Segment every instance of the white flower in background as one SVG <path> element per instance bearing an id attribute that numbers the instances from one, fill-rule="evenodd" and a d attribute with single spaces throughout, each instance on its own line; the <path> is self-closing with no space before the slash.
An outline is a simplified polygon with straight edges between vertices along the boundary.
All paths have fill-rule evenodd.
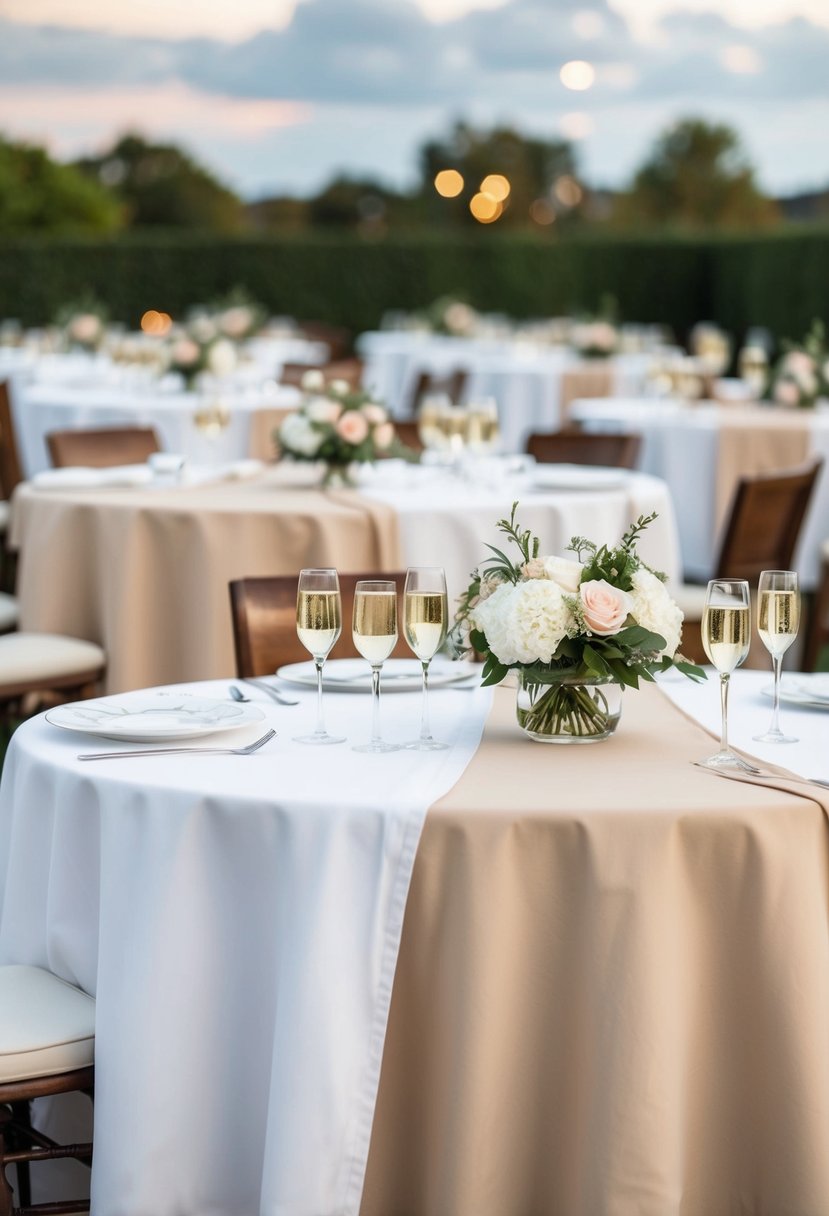
<path id="1" fill-rule="evenodd" d="M 348 382 L 342 379 L 333 379 L 328 386 L 330 392 L 339 396 L 345 396 L 351 391 Z"/>
<path id="2" fill-rule="evenodd" d="M 279 443 L 288 450 L 309 458 L 315 456 L 323 441 L 324 436 L 315 430 L 308 418 L 302 413 L 297 412 L 288 415 L 284 420 L 279 431 Z"/>
<path id="3" fill-rule="evenodd" d="M 374 426 L 382 424 L 387 421 L 387 414 L 385 409 L 381 406 L 373 402 L 369 402 L 361 407 L 361 411 L 369 423 Z"/>
<path id="4" fill-rule="evenodd" d="M 195 340 L 200 343 L 205 344 L 212 341 L 217 337 L 218 331 L 215 322 L 209 316 L 198 316 L 187 327 Z"/>
<path id="5" fill-rule="evenodd" d="M 679 648 L 682 631 L 683 613 L 670 595 L 664 583 L 646 568 L 640 567 L 633 576 L 631 596 L 633 617 L 640 626 L 658 634 L 665 638 L 667 644 L 661 654 L 673 656 Z"/>
<path id="6" fill-rule="evenodd" d="M 780 378 L 775 385 L 773 395 L 776 402 L 783 406 L 790 407 L 794 407 L 799 404 L 800 396 L 800 391 L 796 383 L 792 380 Z"/>
<path id="7" fill-rule="evenodd" d="M 302 389 L 307 392 L 316 392 L 325 389 L 325 378 L 323 373 L 320 369 L 313 368 L 305 372 L 302 377 L 300 383 Z"/>
<path id="8" fill-rule="evenodd" d="M 573 327 L 571 343 L 578 349 L 583 351 L 610 354 L 615 350 L 618 340 L 618 334 L 616 328 L 610 323 L 606 321 L 596 321 L 579 324 Z"/>
<path id="9" fill-rule="evenodd" d="M 219 339 L 211 345 L 207 353 L 206 361 L 208 370 L 213 374 L 219 377 L 226 377 L 233 372 L 237 364 L 237 357 L 234 345 L 228 339 Z"/>
<path id="10" fill-rule="evenodd" d="M 517 663 L 549 662 L 558 646 L 573 624 L 573 616 L 565 601 L 564 594 L 556 584 L 544 579 L 534 579 L 514 585 L 506 583 L 501 585 L 487 598 L 476 605 L 473 615 L 475 626 L 485 633 L 490 648 L 499 660 L 506 665 Z"/>
<path id="11" fill-rule="evenodd" d="M 447 306 L 443 319 L 444 326 L 449 333 L 461 336 L 467 336 L 473 333 L 477 323 L 477 313 L 468 305 L 459 301 L 455 301 Z"/>
<path id="12" fill-rule="evenodd" d="M 342 414 L 342 405 L 325 397 L 314 397 L 304 407 L 305 414 L 314 422 L 334 424 Z"/>
<path id="13" fill-rule="evenodd" d="M 550 556 L 543 559 L 544 577 L 554 582 L 565 591 L 572 594 L 577 592 L 581 583 L 584 567 L 577 561 L 556 556 Z"/>
<path id="14" fill-rule="evenodd" d="M 240 340 L 246 336 L 252 328 L 254 323 L 254 316 L 251 309 L 243 305 L 227 308 L 219 317 L 219 328 L 224 335 L 233 340 Z"/>

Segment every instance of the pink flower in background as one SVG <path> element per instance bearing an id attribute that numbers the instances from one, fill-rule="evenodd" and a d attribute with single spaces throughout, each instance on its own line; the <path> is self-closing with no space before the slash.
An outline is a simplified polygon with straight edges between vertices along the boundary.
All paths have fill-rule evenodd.
<path id="1" fill-rule="evenodd" d="M 632 609 L 632 600 L 628 594 L 604 580 L 590 580 L 579 587 L 583 607 L 585 624 L 596 635 L 607 636 L 619 633 Z"/>
<path id="2" fill-rule="evenodd" d="M 369 432 L 369 424 L 362 411 L 352 410 L 344 413 L 336 423 L 336 430 L 342 439 L 353 446 L 359 446 L 366 438 Z"/>
<path id="3" fill-rule="evenodd" d="M 201 349 L 197 343 L 191 339 L 184 337 L 175 342 L 171 350 L 171 357 L 173 362 L 180 367 L 188 367 L 196 364 L 201 356 Z"/>
<path id="4" fill-rule="evenodd" d="M 796 384 L 790 380 L 780 379 L 775 386 L 774 391 L 774 399 L 778 404 L 786 406 L 797 406 L 800 398 L 800 393 Z"/>
<path id="5" fill-rule="evenodd" d="M 380 450 L 385 450 L 390 447 L 394 439 L 394 428 L 391 423 L 385 422 L 375 427 L 373 434 L 374 445 Z"/>
<path id="6" fill-rule="evenodd" d="M 362 406 L 362 413 L 370 424 L 378 426 L 387 421 L 387 414 L 384 408 L 375 403 L 370 402 Z"/>

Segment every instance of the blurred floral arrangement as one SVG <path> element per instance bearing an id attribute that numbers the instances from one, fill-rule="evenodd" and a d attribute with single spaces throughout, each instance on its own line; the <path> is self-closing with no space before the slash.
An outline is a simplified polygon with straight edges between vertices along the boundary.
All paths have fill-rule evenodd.
<path id="1" fill-rule="evenodd" d="M 373 462 L 379 457 L 402 453 L 386 408 L 364 391 L 352 388 L 346 381 L 336 379 L 327 384 L 321 371 L 313 369 L 304 374 L 301 384 L 303 399 L 298 409 L 287 415 L 273 436 L 282 456 L 293 461 L 324 462 L 328 467 L 327 482 L 338 479 L 348 481 L 348 468 L 354 462 Z"/>
<path id="2" fill-rule="evenodd" d="M 462 300 L 447 296 L 438 299 L 425 310 L 424 317 L 432 332 L 449 336 L 468 337 L 475 333 L 479 323 L 479 315 L 475 309 Z"/>
<path id="3" fill-rule="evenodd" d="M 209 315 L 215 324 L 218 334 L 233 341 L 243 341 L 253 336 L 262 329 L 267 318 L 266 310 L 249 296 L 243 288 L 237 286 L 225 297 L 215 302 L 209 311 Z"/>
<path id="4" fill-rule="evenodd" d="M 91 352 L 97 351 L 104 342 L 109 316 L 106 306 L 93 295 L 89 294 L 63 307 L 56 316 L 56 323 L 62 331 L 64 342 L 69 349 L 83 350 Z"/>
<path id="5" fill-rule="evenodd" d="M 517 502 L 509 518 L 498 521 L 497 528 L 520 553 L 516 562 L 496 546 L 487 546 L 493 555 L 474 575 L 459 604 L 452 636 L 457 650 L 467 644 L 485 657 L 481 680 L 484 685 L 499 683 L 511 669 L 519 669 L 524 686 L 534 686 L 527 728 L 551 734 L 569 718 L 583 727 L 571 733 L 589 735 L 601 730 L 604 710 L 581 685 L 604 682 L 637 688 L 640 679 L 652 681 L 654 673 L 674 668 L 694 679 L 705 679 L 703 671 L 679 657 L 683 615 L 665 587 L 664 576 L 649 569 L 637 555 L 637 540 L 657 515 L 640 517 L 613 548 L 576 536 L 567 547 L 576 558 L 539 555 L 540 540 L 516 523 Z"/>
<path id="6" fill-rule="evenodd" d="M 220 378 L 231 375 L 237 364 L 237 355 L 234 343 L 228 339 L 220 336 L 214 326 L 205 327 L 197 321 L 186 327 L 171 331 L 166 348 L 166 369 L 183 377 L 186 386 L 190 388 L 201 373 L 208 373 Z"/>
<path id="7" fill-rule="evenodd" d="M 573 325 L 570 335 L 571 345 L 582 358 L 608 358 L 613 355 L 619 346 L 620 336 L 618 328 L 610 321 L 603 318 L 590 321 L 579 322 Z"/>
<path id="8" fill-rule="evenodd" d="M 787 343 L 787 348 L 775 367 L 770 383 L 769 396 L 775 404 L 788 408 L 813 408 L 821 397 L 829 396 L 829 353 L 827 349 L 825 327 L 821 321 L 815 319 L 809 332 L 800 344 Z"/>

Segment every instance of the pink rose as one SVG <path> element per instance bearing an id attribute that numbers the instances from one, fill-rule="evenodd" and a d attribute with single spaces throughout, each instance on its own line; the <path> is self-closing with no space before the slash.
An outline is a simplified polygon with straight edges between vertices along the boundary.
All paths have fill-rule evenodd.
<path id="1" fill-rule="evenodd" d="M 373 439 L 376 447 L 380 450 L 385 450 L 390 447 L 394 439 L 395 432 L 392 423 L 386 422 L 374 428 L 373 435 Z"/>
<path id="2" fill-rule="evenodd" d="M 364 415 L 360 411 L 353 410 L 343 413 L 336 424 L 336 431 L 345 442 L 353 446 L 359 446 L 367 437 L 369 430 L 369 425 Z"/>
<path id="3" fill-rule="evenodd" d="M 798 405 L 800 398 L 800 394 L 796 384 L 789 380 L 780 379 L 777 383 L 774 390 L 774 398 L 777 403 L 784 406 L 790 407 Z"/>
<path id="4" fill-rule="evenodd" d="M 632 609 L 632 600 L 628 594 L 604 580 L 591 580 L 581 584 L 579 589 L 583 606 L 585 623 L 592 633 L 601 636 L 617 634 L 623 627 L 628 616 Z"/>
<path id="5" fill-rule="evenodd" d="M 198 362 L 201 354 L 201 350 L 197 343 L 190 339 L 185 337 L 180 339 L 173 345 L 171 353 L 173 361 L 178 365 L 184 367 L 188 367 Z"/>

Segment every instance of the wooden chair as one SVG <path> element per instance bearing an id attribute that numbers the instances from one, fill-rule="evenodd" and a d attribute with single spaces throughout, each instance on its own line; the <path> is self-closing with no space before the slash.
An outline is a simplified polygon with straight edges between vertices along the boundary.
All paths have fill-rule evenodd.
<path id="1" fill-rule="evenodd" d="M 408 412 L 411 417 L 415 417 L 424 396 L 433 393 L 442 393 L 447 396 L 452 404 L 459 404 L 464 394 L 468 377 L 467 371 L 463 369 L 457 369 L 449 373 L 442 375 L 425 371 L 419 373 L 414 383 L 410 399 Z"/>
<path id="2" fill-rule="evenodd" d="M 632 469 L 636 467 L 641 447 L 641 435 L 631 433 L 590 433 L 572 430 L 549 432 L 534 432 L 527 438 L 526 451 L 540 463 L 567 463 Z"/>
<path id="3" fill-rule="evenodd" d="M 59 635 L 17 632 L 0 635 L 0 719 L 16 719 L 25 715 L 24 701 L 31 700 L 31 694 L 48 694 L 60 700 L 84 699 L 94 694 L 104 672 L 106 657 L 103 650 L 95 643 Z"/>
<path id="4" fill-rule="evenodd" d="M 418 423 L 415 421 L 402 421 L 394 420 L 394 427 L 397 438 L 400 442 L 413 451 L 419 453 L 424 450 L 424 445 L 419 434 Z"/>
<path id="5" fill-rule="evenodd" d="M 95 999 L 42 968 L 23 965 L 0 966 L 0 1216 L 58 1216 L 89 1211 L 89 1200 L 70 1200 L 31 1205 L 29 1164 L 71 1157 L 89 1165 L 92 1157 L 92 1143 L 60 1145 L 31 1127 L 28 1104 L 36 1098 L 77 1091 L 93 1096 L 94 1076 Z M 10 1165 L 17 1165 L 17 1202 L 6 1172 Z"/>
<path id="6" fill-rule="evenodd" d="M 102 468 L 144 463 L 149 456 L 160 451 L 161 447 L 157 433 L 153 428 L 129 427 L 63 431 L 52 432 L 45 436 L 53 467 L 83 467 Z"/>
<path id="7" fill-rule="evenodd" d="M 821 578 L 813 600 L 803 659 L 803 671 L 813 671 L 820 657 L 823 648 L 829 646 L 829 539 L 821 545 Z"/>
<path id="8" fill-rule="evenodd" d="M 297 326 L 299 335 L 310 340 L 322 342 L 328 346 L 330 360 L 334 361 L 347 357 L 351 349 L 352 335 L 346 328 L 316 321 L 303 321 Z"/>
<path id="9" fill-rule="evenodd" d="M 0 497 L 9 501 L 16 486 L 24 480 L 12 414 L 9 388 L 7 381 L 0 381 Z"/>
<path id="10" fill-rule="evenodd" d="M 816 460 L 805 467 L 787 472 L 741 478 L 735 491 L 715 568 L 714 578 L 738 578 L 748 580 L 754 590 L 763 569 L 790 569 L 808 504 L 822 466 L 822 460 Z M 707 662 L 701 639 L 701 625 L 706 587 L 685 584 L 673 592 L 685 615 L 682 644 L 683 653 L 698 662 Z"/>
<path id="11" fill-rule="evenodd" d="M 237 674 L 241 678 L 268 675 L 284 664 L 309 660 L 310 656 L 299 641 L 296 631 L 296 604 L 298 576 L 292 575 L 241 579 L 230 582 L 230 592 Z M 354 657 L 359 654 L 353 643 L 351 629 L 354 594 L 357 581 L 367 579 L 393 580 L 397 584 L 398 596 L 402 595 L 406 573 L 339 574 L 343 613 L 343 627 L 341 636 L 331 653 L 331 658 Z M 398 642 L 393 654 L 400 657 L 411 657 L 411 653 L 403 638 L 401 626 Z"/>

